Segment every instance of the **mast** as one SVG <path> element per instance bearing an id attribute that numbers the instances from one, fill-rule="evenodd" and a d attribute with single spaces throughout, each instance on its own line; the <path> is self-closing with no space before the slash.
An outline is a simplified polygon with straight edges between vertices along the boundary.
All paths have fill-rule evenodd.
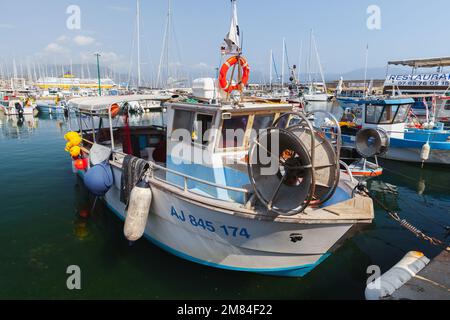
<path id="1" fill-rule="evenodd" d="M 326 81 L 325 83 L 324 75 L 321 63 L 320 57 L 318 51 L 317 45 L 314 37 L 313 36 L 313 40 L 315 51 L 318 64 L 321 77 L 323 85 L 324 85 L 325 92 L 327 92 Z"/>
<path id="2" fill-rule="evenodd" d="M 312 52 L 312 47 L 313 33 L 313 29 L 311 29 L 310 34 L 310 47 L 308 61 L 308 78 L 310 86 L 310 92 L 311 92 L 313 87 L 311 71 Z"/>
<path id="3" fill-rule="evenodd" d="M 136 9 L 137 15 L 137 61 L 138 71 L 137 69 L 138 75 L 138 88 L 141 87 L 141 58 L 140 39 L 140 0 L 137 0 L 137 11 Z"/>
<path id="4" fill-rule="evenodd" d="M 297 79 L 300 84 L 301 68 L 302 59 L 303 45 L 303 41 L 301 41 L 300 44 L 299 54 L 298 65 L 298 70 Z"/>
<path id="5" fill-rule="evenodd" d="M 165 68 L 166 72 L 166 78 L 167 76 L 166 83 L 169 76 L 169 45 L 170 39 L 171 17 L 171 0 L 168 0 L 168 11 L 165 31 L 163 41 L 163 48 L 162 46 L 160 61 L 158 69 L 157 82 L 157 86 L 161 85 L 161 89 L 163 87 L 164 83 L 162 79 L 163 77 L 162 72 L 163 74 L 163 67 Z"/>
<path id="6" fill-rule="evenodd" d="M 13 77 L 11 81 L 11 86 L 13 91 L 15 91 L 15 80 L 17 77 L 17 70 L 16 61 L 14 57 L 13 60 Z"/>
<path id="7" fill-rule="evenodd" d="M 270 90 L 272 90 L 272 86 L 273 72 L 273 50 L 270 50 L 270 54 L 269 69 L 269 82 Z"/>
<path id="8" fill-rule="evenodd" d="M 368 61 L 369 49 L 369 45 L 367 44 L 366 50 L 365 61 L 365 65 L 364 82 L 364 89 L 365 95 L 367 98 L 368 94 L 367 90 L 368 88 L 366 87 L 367 77 Z"/>
<path id="9" fill-rule="evenodd" d="M 284 84 L 285 68 L 285 48 L 286 50 L 285 43 L 285 38 L 283 38 L 283 42 L 282 57 L 282 63 L 281 80 L 281 86 L 282 90 L 284 88 Z"/>
<path id="10" fill-rule="evenodd" d="M 167 23 L 168 25 L 168 29 L 166 47 L 166 72 L 167 78 L 166 83 L 168 82 L 169 76 L 169 62 L 170 42 L 170 35 L 171 29 L 172 9 L 172 5 L 171 0 L 168 0 L 168 19 Z"/>

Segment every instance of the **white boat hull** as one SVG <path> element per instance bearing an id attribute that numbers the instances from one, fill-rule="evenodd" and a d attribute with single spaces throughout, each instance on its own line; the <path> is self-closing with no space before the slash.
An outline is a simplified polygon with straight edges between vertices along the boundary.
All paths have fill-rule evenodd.
<path id="1" fill-rule="evenodd" d="M 7 108 L 3 106 L 0 106 L 0 112 L 7 116 L 19 115 L 19 114 L 15 108 Z M 24 117 L 26 115 L 34 115 L 36 111 L 35 107 L 26 107 L 24 109 L 23 107 L 24 114 L 23 112 Z"/>
<path id="2" fill-rule="evenodd" d="M 416 163 L 422 163 L 421 156 L 421 150 L 416 148 L 390 148 L 386 155 L 382 157 L 386 159 L 400 161 Z M 424 162 L 427 164 L 450 165 L 450 150 L 438 150 L 432 149 L 430 153 L 430 158 Z"/>
<path id="3" fill-rule="evenodd" d="M 153 200 L 144 236 L 153 243 L 172 254 L 190 261 L 213 267 L 230 270 L 252 272 L 278 276 L 300 277 L 305 275 L 327 258 L 336 247 L 336 243 L 347 234 L 352 227 L 353 223 L 319 224 L 306 224 L 283 223 L 245 218 L 203 206 L 156 187 L 152 185 Z M 125 206 L 120 200 L 120 193 L 121 169 L 113 168 L 115 184 L 105 196 L 105 200 L 109 208 L 123 221 L 126 217 Z"/>
<path id="4" fill-rule="evenodd" d="M 312 94 L 314 95 L 308 94 L 304 94 L 303 96 L 306 101 L 315 102 L 325 102 L 330 100 L 330 97 L 326 94 Z"/>

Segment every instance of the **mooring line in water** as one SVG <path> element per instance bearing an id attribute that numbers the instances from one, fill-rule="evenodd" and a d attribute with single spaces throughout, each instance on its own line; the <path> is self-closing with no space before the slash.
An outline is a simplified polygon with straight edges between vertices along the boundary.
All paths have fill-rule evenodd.
<path id="1" fill-rule="evenodd" d="M 398 213 L 391 210 L 385 206 L 385 204 L 378 200 L 376 197 L 372 196 L 367 188 L 365 184 L 360 184 L 355 187 L 354 191 L 359 191 L 365 194 L 378 204 L 382 208 L 383 208 L 390 217 L 395 221 L 396 221 L 405 229 L 416 235 L 416 237 L 420 238 L 426 241 L 435 246 L 442 247 L 445 251 L 450 252 L 450 246 L 442 241 L 433 237 L 427 235 L 419 229 L 414 226 L 404 219 L 401 219 Z"/>
<path id="2" fill-rule="evenodd" d="M 447 226 L 440 222 L 422 213 L 418 210 L 414 210 L 414 212 L 432 223 L 444 229 L 445 231 L 450 232 L 450 226 Z M 405 205 L 411 208 L 413 206 L 406 201 L 399 198 L 398 200 L 402 202 Z"/>

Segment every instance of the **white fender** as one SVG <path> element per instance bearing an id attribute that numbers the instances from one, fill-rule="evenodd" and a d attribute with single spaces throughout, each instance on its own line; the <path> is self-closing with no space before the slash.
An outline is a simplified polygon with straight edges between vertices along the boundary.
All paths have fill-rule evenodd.
<path id="1" fill-rule="evenodd" d="M 130 196 L 129 203 L 124 228 L 124 234 L 126 238 L 130 241 L 136 241 L 140 239 L 144 234 L 149 214 L 152 201 L 152 191 L 149 184 L 142 181 L 132 189 Z"/>
<path id="2" fill-rule="evenodd" d="M 365 296 L 367 300 L 379 300 L 390 296 L 407 282 L 417 275 L 430 261 L 423 253 L 414 251 L 408 253 L 404 258 L 391 269 L 372 283 L 368 284 L 365 291 Z"/>
<path id="3" fill-rule="evenodd" d="M 431 147 L 429 143 L 428 142 L 422 147 L 421 154 L 421 160 L 423 161 L 427 161 L 429 158 L 431 150 Z"/>

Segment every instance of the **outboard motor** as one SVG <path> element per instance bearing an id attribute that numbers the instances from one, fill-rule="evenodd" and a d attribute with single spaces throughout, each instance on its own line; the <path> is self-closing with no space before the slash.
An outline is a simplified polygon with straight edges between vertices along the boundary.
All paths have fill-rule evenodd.
<path id="1" fill-rule="evenodd" d="M 369 158 L 377 156 L 384 155 L 388 150 L 390 143 L 390 139 L 388 133 L 384 130 L 380 128 L 366 128 L 359 131 L 356 136 L 356 149 L 359 154 L 364 158 Z"/>
<path id="2" fill-rule="evenodd" d="M 327 113 L 328 119 L 334 119 L 333 123 L 335 127 L 332 131 L 329 126 L 325 131 L 316 127 L 307 119 L 310 117 L 314 118 L 314 113 L 307 116 L 294 112 L 285 114 L 278 118 L 273 127 L 262 132 L 251 144 L 248 157 L 249 161 L 248 167 L 250 180 L 256 195 L 260 201 L 270 211 L 285 216 L 290 216 L 302 213 L 311 203 L 318 206 L 329 200 L 334 194 L 339 182 L 340 172 L 339 156 L 340 144 L 340 133 L 338 121 L 331 115 Z M 283 118 L 291 119 L 296 118 L 295 124 L 284 128 L 279 128 Z"/>
<path id="3" fill-rule="evenodd" d="M 15 103 L 15 108 L 20 119 L 23 119 L 24 115 L 24 110 L 23 106 L 19 103 L 17 103 L 19 102 Z"/>

